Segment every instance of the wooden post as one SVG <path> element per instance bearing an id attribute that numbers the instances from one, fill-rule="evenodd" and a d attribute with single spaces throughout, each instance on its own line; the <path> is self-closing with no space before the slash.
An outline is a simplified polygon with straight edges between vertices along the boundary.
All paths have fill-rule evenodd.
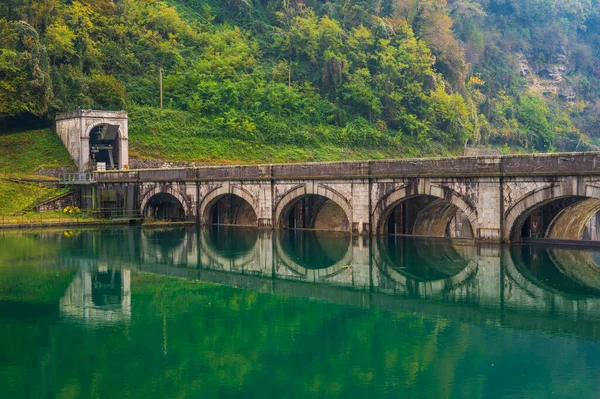
<path id="1" fill-rule="evenodd" d="M 163 107 L 163 70 L 161 66 L 159 69 L 159 77 L 160 95 L 160 109 L 164 108 Z"/>

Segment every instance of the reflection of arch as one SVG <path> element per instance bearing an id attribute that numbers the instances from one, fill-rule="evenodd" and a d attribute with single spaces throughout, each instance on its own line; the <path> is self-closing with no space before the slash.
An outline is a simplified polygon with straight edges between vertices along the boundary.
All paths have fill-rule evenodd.
<path id="1" fill-rule="evenodd" d="M 380 234 L 384 234 L 385 226 L 388 218 L 393 210 L 403 201 L 421 196 L 428 196 L 435 197 L 443 201 L 447 204 L 451 203 L 466 215 L 470 223 L 474 238 L 478 237 L 478 218 L 476 209 L 467 202 L 462 196 L 452 189 L 432 185 L 428 193 L 412 193 L 411 190 L 412 187 L 406 186 L 401 187 L 390 193 L 379 200 L 373 212 L 372 219 L 376 225 L 376 231 Z"/>
<path id="2" fill-rule="evenodd" d="M 386 237 L 379 237 L 373 249 L 373 264 L 385 277 L 393 282 L 396 288 L 400 287 L 408 294 L 415 294 L 429 296 L 442 296 L 471 283 L 478 270 L 475 251 L 477 247 L 467 246 L 457 246 L 438 240 L 419 239 L 416 241 L 412 238 L 405 237 L 399 240 L 404 243 L 413 243 L 418 252 L 407 253 L 410 257 L 414 258 L 414 262 L 424 267 L 431 266 L 442 269 L 442 274 L 426 277 L 406 266 L 398 264 L 390 257 L 385 243 Z M 446 263 L 448 267 L 444 267 L 443 263 Z"/>
<path id="3" fill-rule="evenodd" d="M 276 206 L 275 211 L 274 220 L 278 227 L 284 227 L 285 212 L 295 205 L 298 201 L 311 195 L 315 195 L 326 198 L 332 201 L 342 209 L 348 221 L 349 229 L 352 225 L 352 208 L 348 201 L 340 194 L 336 191 L 324 185 L 320 184 L 317 185 L 315 190 L 312 184 L 298 186 L 288 191 L 281 199 Z"/>
<path id="4" fill-rule="evenodd" d="M 199 210 L 202 224 L 210 224 L 210 212 L 213 206 L 218 200 L 227 195 L 233 195 L 242 199 L 250 205 L 257 219 L 257 223 L 258 225 L 259 209 L 258 204 L 256 200 L 248 191 L 233 185 L 228 185 L 224 186 L 221 186 L 209 192 L 202 200 Z"/>
<path id="5" fill-rule="evenodd" d="M 290 270 L 293 276 L 311 281 L 321 281 L 335 276 L 347 270 L 352 264 L 353 257 L 351 245 L 351 239 L 346 235 L 338 235 L 333 239 L 336 239 L 346 246 L 346 249 L 343 256 L 338 259 L 332 264 L 323 265 L 327 267 L 317 268 L 307 267 L 291 257 L 284 247 L 282 241 L 283 237 L 290 232 L 283 232 L 275 236 L 275 248 L 278 260 L 282 262 L 288 270 Z M 318 233 L 314 232 L 298 232 L 298 233 L 309 237 L 314 240 L 318 240 Z"/>
<path id="6" fill-rule="evenodd" d="M 535 210 L 560 200 L 574 199 L 578 201 L 564 208 L 550 224 L 549 228 L 544 232 L 550 238 L 579 240 L 589 219 L 600 209 L 600 188 L 589 184 L 585 186 L 585 191 L 582 195 L 569 189 L 563 184 L 554 184 L 534 190 L 527 194 L 505 211 L 504 226 L 504 237 L 513 242 L 521 241 L 521 230 L 525 222 Z"/>
<path id="7" fill-rule="evenodd" d="M 177 229 L 170 228 L 166 229 L 146 229 L 142 230 L 141 241 L 143 248 L 141 252 L 142 258 L 145 263 L 152 263 L 182 265 L 186 263 L 186 259 L 187 251 L 185 247 L 189 245 L 190 235 L 184 228 Z"/>
<path id="8" fill-rule="evenodd" d="M 184 209 L 186 220 L 192 213 L 189 208 L 189 205 L 184 196 L 179 191 L 174 189 L 170 186 L 163 187 L 159 186 L 155 186 L 147 191 L 142 197 L 140 208 L 140 212 L 145 215 L 147 205 L 150 200 L 154 195 L 162 193 L 169 194 L 177 199 Z"/>
<path id="9" fill-rule="evenodd" d="M 255 229 L 240 229 L 228 227 L 221 227 L 210 229 L 203 229 L 199 232 L 201 253 L 200 264 L 202 268 L 214 270 L 223 270 L 231 272 L 266 274 L 267 270 L 262 267 L 259 250 L 260 242 L 259 232 Z M 239 235 L 242 239 L 237 239 L 231 236 Z M 226 245 L 219 248 L 221 241 Z M 232 245 L 236 247 L 232 252 Z"/>
<path id="10" fill-rule="evenodd" d="M 595 262 L 589 257 L 589 253 L 581 250 L 555 249 L 539 246 L 512 246 L 506 249 L 511 252 L 506 257 L 505 272 L 509 280 L 515 284 L 525 296 L 533 300 L 545 301 L 550 297 L 556 296 L 565 299 L 573 299 L 578 300 L 597 296 L 600 292 L 600 270 Z M 527 261 L 524 255 L 528 252 Z M 551 303 L 555 303 L 554 298 Z"/>

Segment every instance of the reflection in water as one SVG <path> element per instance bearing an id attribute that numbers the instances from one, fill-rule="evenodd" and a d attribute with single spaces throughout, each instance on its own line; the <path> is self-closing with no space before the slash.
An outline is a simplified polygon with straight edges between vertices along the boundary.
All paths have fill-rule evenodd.
<path id="1" fill-rule="evenodd" d="M 339 233 L 323 231 L 291 230 L 286 230 L 279 233 L 279 238 L 282 250 L 293 262 L 307 269 L 316 270 L 325 269 L 334 265 L 342 260 L 349 251 L 351 239 L 349 235 Z"/>
<path id="2" fill-rule="evenodd" d="M 598 252 L 532 247 L 465 246 L 446 241 L 403 238 L 377 240 L 303 232 L 276 233 L 225 229 L 185 229 L 147 230 L 125 229 L 79 231 L 68 235 L 56 231 L 0 237 L 0 381 L 2 397 L 300 397 L 413 397 L 436 398 L 473 397 L 497 398 L 514 397 L 596 397 L 600 360 L 600 304 Z M 26 302 L 18 311 L 31 317 L 16 317 L 5 310 Z M 54 307 L 55 313 L 38 311 Z M 201 284 L 194 280 L 221 284 Z"/>
<path id="3" fill-rule="evenodd" d="M 379 246 L 385 266 L 389 267 L 410 278 L 419 281 L 433 281 L 446 279 L 455 276 L 465 269 L 474 257 L 473 246 L 457 246 L 443 240 L 429 239 L 389 237 L 379 237 Z"/>
<path id="4" fill-rule="evenodd" d="M 60 311 L 63 316 L 81 320 L 88 324 L 112 324 L 129 320 L 131 316 L 131 294 L 130 269 L 108 269 L 103 266 L 95 267 L 84 265 L 79 270 L 60 301 Z"/>
<path id="5" fill-rule="evenodd" d="M 142 234 L 144 235 L 147 240 L 152 241 L 152 245 L 160 252 L 166 256 L 170 253 L 182 243 L 186 236 L 186 232 L 184 228 L 169 229 L 158 228 L 154 229 L 149 229 L 143 230 Z"/>
<path id="6" fill-rule="evenodd" d="M 259 233 L 257 229 L 249 228 L 244 228 L 225 226 L 212 226 L 201 232 L 204 246 L 215 253 L 227 259 L 235 259 L 245 255 L 252 251 L 256 244 Z"/>
<path id="7" fill-rule="evenodd" d="M 511 248 L 511 255 L 516 267 L 524 277 L 546 290 L 574 296 L 600 296 L 600 269 L 591 252 L 580 250 L 574 250 L 541 246 L 526 245 L 528 246 L 515 246 Z"/>

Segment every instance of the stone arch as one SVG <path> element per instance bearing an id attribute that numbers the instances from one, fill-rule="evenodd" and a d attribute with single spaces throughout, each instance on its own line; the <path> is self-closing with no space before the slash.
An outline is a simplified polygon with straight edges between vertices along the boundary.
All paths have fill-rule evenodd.
<path id="1" fill-rule="evenodd" d="M 471 205 L 461 195 L 455 191 L 446 187 L 431 185 L 429 192 L 421 193 L 414 193 L 408 185 L 404 185 L 381 198 L 376 205 L 372 214 L 372 219 L 376 227 L 375 231 L 379 234 L 384 234 L 385 224 L 392 211 L 402 202 L 409 199 L 421 196 L 427 196 L 434 197 L 442 201 L 447 204 L 451 204 L 455 206 L 466 215 L 470 223 L 474 239 L 478 238 L 478 230 L 479 228 L 477 210 Z M 440 212 L 444 214 L 447 212 Z"/>
<path id="2" fill-rule="evenodd" d="M 162 193 L 169 194 L 176 198 L 181 204 L 184 210 L 186 219 L 188 219 L 193 213 L 190 208 L 189 203 L 183 194 L 171 186 L 154 186 L 146 191 L 141 197 L 140 207 L 140 211 L 142 215 L 144 215 L 149 201 L 154 195 Z"/>
<path id="3" fill-rule="evenodd" d="M 242 199 L 248 203 L 256 215 L 257 223 L 258 224 L 259 214 L 260 216 L 258 202 L 248 191 L 236 186 L 227 184 L 219 187 L 211 191 L 203 198 L 199 208 L 199 215 L 202 224 L 210 224 L 210 212 L 213 206 L 218 200 L 227 195 L 233 195 Z"/>
<path id="4" fill-rule="evenodd" d="M 111 121 L 108 121 L 104 120 L 102 121 L 95 121 L 92 123 L 86 124 L 83 138 L 90 140 L 90 134 L 94 128 L 99 127 L 105 125 L 111 125 Z M 118 126 L 119 138 L 123 133 L 123 129 L 121 125 L 121 123 L 118 122 L 113 124 Z"/>
<path id="5" fill-rule="evenodd" d="M 312 184 L 298 186 L 288 191 L 277 204 L 274 211 L 274 219 L 273 219 L 278 227 L 283 227 L 285 223 L 282 217 L 287 209 L 288 209 L 300 200 L 311 195 L 314 195 L 326 198 L 334 203 L 342 209 L 348 221 L 349 229 L 351 229 L 353 220 L 352 218 L 353 212 L 350 203 L 339 193 L 333 189 L 321 184 L 317 184 L 315 188 Z"/>
<path id="6" fill-rule="evenodd" d="M 579 192 L 569 189 L 563 184 L 553 184 L 532 191 L 523 197 L 505 212 L 504 223 L 504 239 L 515 242 L 521 241 L 521 230 L 525 222 L 534 210 L 556 201 L 572 198 L 578 201 L 567 206 L 558 213 L 550 223 L 549 227 L 543 232 L 547 238 L 558 239 L 579 240 L 590 218 L 600 210 L 600 187 L 586 183 L 585 189 Z"/>
<path id="7" fill-rule="evenodd" d="M 297 186 L 288 191 L 278 202 L 274 212 L 274 221 L 278 227 L 284 227 L 285 223 L 283 216 L 285 215 L 285 211 L 288 210 L 300 200 L 309 196 L 313 195 L 325 198 L 332 201 L 335 204 L 342 210 L 348 221 L 348 230 L 352 230 L 352 207 L 348 201 L 339 193 L 335 190 L 323 184 L 306 184 Z"/>

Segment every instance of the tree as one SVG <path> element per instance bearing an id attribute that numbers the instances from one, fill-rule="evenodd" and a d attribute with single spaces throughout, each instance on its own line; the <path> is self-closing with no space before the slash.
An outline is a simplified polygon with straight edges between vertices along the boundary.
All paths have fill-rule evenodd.
<path id="1" fill-rule="evenodd" d="M 34 28 L 25 22 L 9 22 L 0 19 L 0 81 L 0 118 L 4 118 L 27 114 L 38 116 L 42 116 L 48 112 L 48 107 L 52 98 L 52 88 L 49 70 L 49 65 L 46 50 L 40 43 L 38 34 Z"/>

